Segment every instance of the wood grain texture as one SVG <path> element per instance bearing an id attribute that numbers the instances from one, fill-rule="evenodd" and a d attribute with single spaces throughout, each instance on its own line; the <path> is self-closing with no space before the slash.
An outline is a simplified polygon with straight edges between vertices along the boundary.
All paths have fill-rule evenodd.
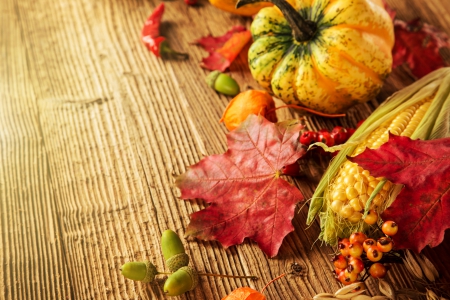
<path id="1" fill-rule="evenodd" d="M 251 20 L 227 14 L 202 1 L 195 7 L 186 6 L 183 1 L 167 2 L 162 31 L 175 49 L 189 51 L 190 59 L 186 61 L 164 61 L 155 57 L 142 46 L 139 35 L 143 22 L 159 2 L 155 0 L 98 1 L 82 0 L 5 0 L 0 3 L 1 20 L 0 35 L 0 185 L 0 299 L 164 299 L 162 288 L 164 276 L 149 284 L 135 283 L 122 277 L 118 268 L 127 261 L 150 259 L 162 272 L 164 263 L 159 244 L 160 234 L 169 227 L 183 236 L 191 213 L 205 207 L 201 200 L 189 202 L 179 200 L 174 178 L 205 156 L 226 151 L 225 127 L 218 122 L 230 98 L 219 95 L 203 83 L 207 72 L 199 67 L 199 62 L 207 53 L 191 43 L 203 35 L 222 35 L 232 25 L 242 24 L 248 27 Z M 249 286 L 259 290 L 270 280 L 284 272 L 294 261 L 302 267 L 301 275 L 284 278 L 269 287 L 265 293 L 268 299 L 308 299 L 320 292 L 331 292 L 339 287 L 330 274 L 332 249 L 316 242 L 320 226 L 316 223 L 307 229 L 305 223 L 307 208 L 300 209 L 293 221 L 295 231 L 287 236 L 276 259 L 268 259 L 253 242 L 246 241 L 241 245 L 225 249 L 216 242 L 185 240 L 185 246 L 193 264 L 202 272 L 257 275 L 261 280 L 202 278 L 199 287 L 178 299 L 220 299 L 237 287 Z M 312 129 L 331 128 L 335 125 L 354 126 L 358 120 L 363 119 L 388 95 L 414 81 L 405 68 L 399 68 L 391 75 L 378 99 L 352 109 L 343 120 L 327 120 L 317 117 L 307 117 L 306 122 Z M 398 15 L 406 20 L 418 16 L 450 33 L 450 8 L 444 0 L 412 1 L 389 0 L 389 4 L 398 9 Z M 314 167 L 309 165 L 304 177 L 293 181 L 309 199 L 327 163 L 323 161 Z M 258 87 L 249 72 L 245 53 L 240 55 L 229 71 L 243 88 Z M 443 245 L 426 252 L 442 273 L 446 282 L 450 281 L 448 256 L 448 237 Z M 411 278 L 402 267 L 394 267 L 388 278 L 397 288 L 413 286 Z M 279 110 L 280 119 L 301 116 L 298 112 Z M 378 293 L 375 280 L 367 283 L 373 295 Z"/>

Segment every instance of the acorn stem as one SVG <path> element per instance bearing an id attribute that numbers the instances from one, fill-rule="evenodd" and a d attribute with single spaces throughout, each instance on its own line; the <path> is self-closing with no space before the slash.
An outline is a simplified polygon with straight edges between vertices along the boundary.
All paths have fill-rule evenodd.
<path id="1" fill-rule="evenodd" d="M 314 35 L 317 28 L 316 23 L 310 20 L 304 19 L 287 1 L 283 0 L 239 0 L 236 4 L 236 8 L 239 8 L 247 4 L 253 3 L 266 2 L 270 2 L 277 6 L 283 14 L 285 18 L 288 22 L 293 31 L 293 35 L 296 41 L 301 42 L 310 40 Z"/>
<path id="2" fill-rule="evenodd" d="M 267 287 L 272 283 L 275 281 L 280 279 L 284 277 L 285 275 L 286 277 L 286 273 L 284 273 L 282 274 L 268 282 L 263 288 L 261 291 L 261 295 Z"/>
<path id="3" fill-rule="evenodd" d="M 171 272 L 159 272 L 155 275 L 170 275 L 174 273 Z"/>
<path id="4" fill-rule="evenodd" d="M 233 278 L 247 278 L 255 280 L 260 279 L 256 276 L 246 276 L 228 275 L 219 274 L 203 273 L 198 273 L 199 276 L 205 276 L 216 277 Z"/>

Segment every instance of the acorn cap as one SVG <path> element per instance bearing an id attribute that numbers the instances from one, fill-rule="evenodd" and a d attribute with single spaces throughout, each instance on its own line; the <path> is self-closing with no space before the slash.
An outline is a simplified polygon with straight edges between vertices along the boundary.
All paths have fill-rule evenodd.
<path id="1" fill-rule="evenodd" d="M 217 77 L 221 74 L 223 74 L 220 71 L 216 70 L 212 72 L 206 77 L 206 82 L 208 86 L 214 89 L 215 89 L 215 84 Z"/>
<path id="2" fill-rule="evenodd" d="M 149 282 L 153 281 L 155 277 L 158 273 L 155 266 L 149 261 L 145 261 L 143 262 L 128 262 L 123 265 L 120 269 L 123 276 L 129 279 L 136 281 Z"/>
<path id="3" fill-rule="evenodd" d="M 180 253 L 173 256 L 166 260 L 166 264 L 168 268 L 171 272 L 175 272 L 176 271 L 182 267 L 187 266 L 189 263 L 189 256 L 185 253 Z"/>
<path id="4" fill-rule="evenodd" d="M 193 290 L 198 284 L 198 275 L 197 271 L 193 268 L 188 266 L 184 266 L 179 269 L 174 273 L 169 276 L 164 285 L 163 291 L 169 296 L 178 296 L 186 292 Z"/>

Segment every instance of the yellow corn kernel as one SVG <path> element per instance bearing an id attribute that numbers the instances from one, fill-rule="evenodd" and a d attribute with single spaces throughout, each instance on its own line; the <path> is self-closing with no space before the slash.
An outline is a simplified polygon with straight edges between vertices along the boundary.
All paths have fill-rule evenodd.
<path id="1" fill-rule="evenodd" d="M 344 204 L 343 202 L 338 200 L 333 200 L 331 204 L 331 208 L 335 213 L 339 213 L 342 208 L 342 207 Z"/>
<path id="2" fill-rule="evenodd" d="M 414 115 L 411 119 L 411 120 L 405 129 L 401 134 L 401 136 L 405 136 L 410 137 L 415 130 L 425 114 L 431 104 L 431 100 L 421 105 Z"/>
<path id="3" fill-rule="evenodd" d="M 364 204 L 365 205 L 370 196 L 367 194 L 361 194 L 359 197 L 359 198 Z"/>
<path id="4" fill-rule="evenodd" d="M 355 198 L 349 201 L 349 205 L 353 207 L 352 208 L 356 211 L 360 211 L 364 208 L 362 203 L 359 198 Z"/>
<path id="5" fill-rule="evenodd" d="M 378 184 L 380 181 L 379 179 L 374 178 L 371 182 L 370 180 L 368 186 L 371 188 L 375 189 Z"/>
<path id="6" fill-rule="evenodd" d="M 342 208 L 344 204 L 343 202 L 338 200 L 333 200 L 331 204 L 331 208 L 335 213 L 339 213 Z"/>
<path id="7" fill-rule="evenodd" d="M 332 195 L 332 199 L 335 200 L 343 201 L 348 199 L 347 198 L 346 195 L 345 190 L 342 190 L 338 189 L 340 190 L 335 190 Z"/>
<path id="8" fill-rule="evenodd" d="M 356 223 L 360 221 L 362 217 L 362 213 L 358 212 L 360 211 L 355 211 L 349 218 L 348 216 L 348 220 L 353 223 Z"/>
<path id="9" fill-rule="evenodd" d="M 359 194 L 359 192 L 353 187 L 350 186 L 346 188 L 346 193 L 347 199 L 351 199 L 356 198 Z"/>
<path id="10" fill-rule="evenodd" d="M 368 182 L 368 181 L 367 177 L 366 177 L 360 173 L 356 174 L 355 173 L 354 177 L 357 182 L 364 182 L 366 185 Z"/>
<path id="11" fill-rule="evenodd" d="M 358 192 L 360 194 L 365 194 L 367 191 L 367 186 L 364 182 L 360 181 L 359 181 L 355 183 L 354 187 Z"/>
<path id="12" fill-rule="evenodd" d="M 343 183 L 347 185 L 348 186 L 352 186 L 354 185 L 356 181 L 354 177 L 355 176 L 349 175 L 345 177 L 343 181 Z"/>
<path id="13" fill-rule="evenodd" d="M 339 213 L 341 217 L 346 218 L 350 217 L 354 212 L 354 210 L 352 206 L 348 205 L 344 205 L 341 209 Z"/>

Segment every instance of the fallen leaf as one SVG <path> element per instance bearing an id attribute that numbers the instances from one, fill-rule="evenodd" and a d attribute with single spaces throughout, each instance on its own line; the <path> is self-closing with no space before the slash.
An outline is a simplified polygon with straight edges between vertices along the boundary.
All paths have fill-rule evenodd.
<path id="1" fill-rule="evenodd" d="M 205 37 L 203 37 L 193 43 L 202 46 L 206 51 L 210 53 L 215 51 L 220 48 L 230 39 L 233 34 L 240 32 L 246 31 L 246 28 L 243 26 L 237 25 L 239 26 L 234 26 L 226 33 L 222 36 L 216 37 L 211 36 L 213 35 L 209 35 Z"/>
<path id="2" fill-rule="evenodd" d="M 194 43 L 201 45 L 205 50 L 209 52 L 209 56 L 203 59 L 202 58 L 201 66 L 206 69 L 213 70 L 225 71 L 231 64 L 244 47 L 251 39 L 251 33 L 242 26 L 235 26 L 224 35 L 219 37 L 214 37 L 210 36 L 199 39 Z"/>
<path id="3" fill-rule="evenodd" d="M 266 297 L 262 294 L 257 291 L 252 289 L 248 287 L 242 287 L 235 290 L 227 296 L 222 299 L 223 300 L 266 300 Z"/>
<path id="4" fill-rule="evenodd" d="M 176 184 L 180 190 L 182 199 L 202 198 L 211 205 L 204 209 L 191 215 L 191 221 L 185 234 L 205 240 L 217 240 L 225 247 L 242 243 L 246 237 L 256 241 L 261 249 L 270 257 L 276 256 L 285 236 L 294 229 L 291 223 L 293 218 L 296 204 L 303 199 L 301 192 L 293 185 L 281 178 L 283 166 L 292 164 L 306 152 L 305 147 L 298 142 L 299 134 L 303 126 L 297 119 L 274 124 L 260 116 L 250 115 L 239 127 L 227 134 L 228 150 L 224 154 L 208 156 L 190 168 L 176 179 Z"/>
<path id="5" fill-rule="evenodd" d="M 394 20 L 395 44 L 392 51 L 393 57 L 393 68 L 406 63 L 409 67 L 412 73 L 419 79 L 429 73 L 446 65 L 443 59 L 439 53 L 439 49 L 445 47 L 450 47 L 450 41 L 448 35 L 433 26 L 423 22 L 419 18 L 408 22 L 398 20 Z"/>
<path id="6" fill-rule="evenodd" d="M 383 220 L 392 220 L 398 224 L 400 231 L 393 237 L 396 247 L 400 249 L 412 249 L 419 253 L 427 244 L 434 248 L 443 241 L 445 229 L 450 228 L 450 179 L 450 138 L 439 139 L 426 141 L 415 140 L 405 137 L 390 135 L 388 142 L 382 145 L 379 149 L 373 150 L 368 149 L 358 156 L 348 159 L 357 163 L 376 177 L 382 176 L 395 183 L 404 185 L 403 189 L 390 207 L 386 209 L 382 215 Z"/>

